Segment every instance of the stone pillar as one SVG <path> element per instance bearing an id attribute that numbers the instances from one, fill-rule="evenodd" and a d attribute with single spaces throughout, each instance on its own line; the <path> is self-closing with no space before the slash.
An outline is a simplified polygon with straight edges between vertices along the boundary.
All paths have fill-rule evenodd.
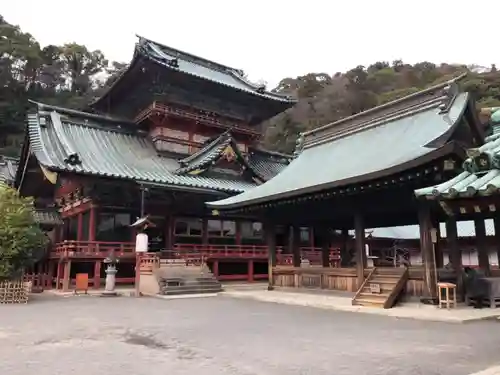
<path id="1" fill-rule="evenodd" d="M 474 219 L 476 241 L 477 247 L 479 268 L 483 271 L 486 276 L 490 276 L 489 252 L 486 235 L 485 222 L 484 218 Z"/>
<path id="2" fill-rule="evenodd" d="M 424 292 L 432 301 L 436 301 L 437 297 L 437 273 L 435 261 L 434 246 L 431 235 L 432 224 L 429 205 L 424 204 L 420 204 L 419 209 L 420 243 L 424 270 L 423 280 L 424 284 Z"/>
<path id="3" fill-rule="evenodd" d="M 365 242 L 366 244 L 365 231 L 365 226 L 363 218 L 360 214 L 356 214 L 354 219 L 355 233 L 355 242 L 356 264 L 357 288 L 360 288 L 364 280 L 364 270 L 366 267 L 367 258 L 366 257 L 366 249 Z"/>

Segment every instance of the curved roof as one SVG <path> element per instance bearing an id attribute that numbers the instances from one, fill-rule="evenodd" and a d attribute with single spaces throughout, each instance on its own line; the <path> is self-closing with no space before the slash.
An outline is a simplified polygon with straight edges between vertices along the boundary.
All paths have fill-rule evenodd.
<path id="1" fill-rule="evenodd" d="M 500 124 L 500 108 L 497 108 L 491 115 L 490 120 L 492 124 Z"/>
<path id="2" fill-rule="evenodd" d="M 469 94 L 450 94 L 449 83 L 434 87 L 412 96 L 369 111 L 307 133 L 303 145 L 303 150 L 295 160 L 279 174 L 269 181 L 242 194 L 219 201 L 206 203 L 212 208 L 231 209 L 317 192 L 327 189 L 344 186 L 390 175 L 428 162 L 452 152 L 455 146 L 452 142 L 438 147 L 436 140 L 443 137 L 451 131 L 464 112 L 469 102 Z"/>
<path id="3" fill-rule="evenodd" d="M 175 175 L 180 166 L 177 160 L 159 155 L 150 139 L 136 131 L 128 130 L 126 126 L 121 126 L 117 123 L 109 124 L 110 119 L 72 110 L 65 111 L 61 108 L 40 104 L 38 113 L 28 115 L 28 127 L 31 149 L 40 164 L 51 170 L 130 180 L 138 182 L 201 189 L 231 193 L 239 193 L 257 185 L 243 181 L 208 177 Z"/>
<path id="4" fill-rule="evenodd" d="M 487 138 L 485 144 L 478 148 L 469 150 L 470 157 L 463 163 L 463 172 L 452 179 L 437 185 L 419 189 L 414 192 L 417 197 L 425 197 L 429 199 L 444 198 L 469 197 L 476 195 L 488 195 L 496 193 L 500 190 L 500 132 Z"/>
<path id="5" fill-rule="evenodd" d="M 224 86 L 259 97 L 270 100 L 283 103 L 289 107 L 296 103 L 296 99 L 288 95 L 274 93 L 266 90 L 263 86 L 249 82 L 245 77 L 242 70 L 229 67 L 164 45 L 138 35 L 139 41 L 136 45 L 134 58 L 129 66 L 103 95 L 90 105 L 95 106 L 110 94 L 114 87 L 123 79 L 132 68 L 135 62 L 141 57 L 151 61 L 166 69 L 179 72 Z"/>

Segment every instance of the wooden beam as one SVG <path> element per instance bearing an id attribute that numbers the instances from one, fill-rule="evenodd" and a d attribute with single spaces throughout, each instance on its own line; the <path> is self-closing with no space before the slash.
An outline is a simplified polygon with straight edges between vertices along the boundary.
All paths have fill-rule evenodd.
<path id="1" fill-rule="evenodd" d="M 293 255 L 293 266 L 296 267 L 300 267 L 301 263 L 300 240 L 300 227 L 295 225 L 290 227 L 289 228 L 289 237 L 288 235 L 289 248 L 291 251 Z"/>

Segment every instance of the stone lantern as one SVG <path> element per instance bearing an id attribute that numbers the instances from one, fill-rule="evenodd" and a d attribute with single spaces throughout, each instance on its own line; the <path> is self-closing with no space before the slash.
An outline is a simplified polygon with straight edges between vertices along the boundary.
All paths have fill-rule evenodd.
<path id="1" fill-rule="evenodd" d="M 114 250 L 111 250 L 108 256 L 104 261 L 107 267 L 105 271 L 106 275 L 105 284 L 105 290 L 101 295 L 106 297 L 111 296 L 117 296 L 117 292 L 115 291 L 116 277 L 117 270 L 116 265 L 119 261 L 115 255 Z"/>

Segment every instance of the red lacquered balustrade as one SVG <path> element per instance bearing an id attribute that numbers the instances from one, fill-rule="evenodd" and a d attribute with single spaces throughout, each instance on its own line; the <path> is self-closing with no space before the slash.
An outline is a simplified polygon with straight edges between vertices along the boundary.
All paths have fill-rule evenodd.
<path id="1" fill-rule="evenodd" d="M 108 256 L 113 249 L 116 257 L 135 257 L 135 243 L 129 242 L 112 242 L 90 241 L 64 241 L 56 244 L 53 251 L 51 253 L 51 258 L 104 258 Z"/>

